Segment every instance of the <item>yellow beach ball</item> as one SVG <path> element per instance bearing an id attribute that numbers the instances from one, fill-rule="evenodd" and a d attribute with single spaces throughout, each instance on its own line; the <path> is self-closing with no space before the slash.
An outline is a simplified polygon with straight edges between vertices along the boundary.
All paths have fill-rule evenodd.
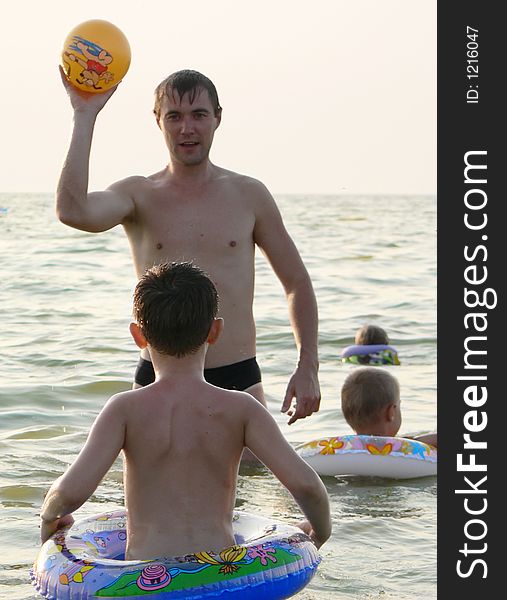
<path id="1" fill-rule="evenodd" d="M 126 37 L 120 29 L 108 21 L 96 19 L 83 22 L 72 29 L 65 40 L 61 56 L 62 65 L 68 79 L 74 86 L 83 91 L 94 93 L 104 92 L 119 83 L 127 72 L 130 64 L 131 56 L 130 46 Z"/>

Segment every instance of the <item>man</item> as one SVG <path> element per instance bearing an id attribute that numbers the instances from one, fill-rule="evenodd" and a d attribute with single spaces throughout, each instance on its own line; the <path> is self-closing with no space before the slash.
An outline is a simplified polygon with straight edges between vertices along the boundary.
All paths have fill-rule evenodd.
<path id="1" fill-rule="evenodd" d="M 256 354 L 255 326 L 252 309 L 254 292 L 255 244 L 262 250 L 285 289 L 288 301 L 291 324 L 299 354 L 297 366 L 289 382 L 281 409 L 290 416 L 289 424 L 318 411 L 320 402 L 318 375 L 317 331 L 318 322 L 316 301 L 309 275 L 293 242 L 286 230 L 274 199 L 262 183 L 252 178 L 235 173 L 214 165 L 208 158 L 214 135 L 220 123 L 222 111 L 214 84 L 202 74 L 189 70 L 176 72 L 161 83 L 155 93 L 155 115 L 169 152 L 169 163 L 160 171 L 147 177 L 133 176 L 114 183 L 104 191 L 88 193 L 88 166 L 95 119 L 116 88 L 101 94 L 86 94 L 74 88 L 60 71 L 74 110 L 74 125 L 70 145 L 57 188 L 57 215 L 64 224 L 89 232 L 102 232 L 120 224 L 124 227 L 131 246 L 134 264 L 138 278 L 152 265 L 168 261 L 192 261 L 211 275 L 221 297 L 220 315 L 226 324 L 221 341 L 212 348 L 206 357 L 205 376 L 209 382 L 224 388 L 247 391 L 266 406 Z M 136 387 L 152 383 L 154 376 L 149 354 L 145 348 L 136 373 Z M 297 405 L 290 408 L 294 397 Z"/>

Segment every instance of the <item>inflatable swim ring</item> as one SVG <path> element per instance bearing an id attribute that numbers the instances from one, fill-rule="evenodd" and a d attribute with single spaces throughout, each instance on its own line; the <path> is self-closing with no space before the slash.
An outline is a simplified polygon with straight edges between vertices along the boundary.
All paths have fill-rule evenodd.
<path id="1" fill-rule="evenodd" d="M 124 509 L 85 519 L 57 532 L 41 547 L 31 573 L 33 585 L 44 598 L 55 600 L 84 600 L 90 598 L 120 598 L 140 599 L 145 597 L 171 599 L 230 598 L 248 600 L 289 598 L 309 583 L 321 560 L 320 554 L 307 535 L 296 527 L 243 512 L 234 512 L 233 525 L 237 545 L 225 549 L 218 553 L 198 552 L 186 556 L 145 561 L 123 560 L 126 543 L 126 515 Z"/>
<path id="2" fill-rule="evenodd" d="M 393 346 L 382 344 L 375 344 L 373 345 L 354 345 L 346 347 L 340 355 L 342 362 L 346 362 L 356 364 L 377 366 L 380 365 L 400 365 L 397 351 Z"/>
<path id="3" fill-rule="evenodd" d="M 315 440 L 301 445 L 296 448 L 297 453 L 319 474 L 327 476 L 350 475 L 375 476 L 398 479 L 405 479 L 433 475 L 437 474 L 437 451 L 434 447 L 418 441 L 400 437 L 389 437 L 358 435 L 344 435 Z"/>

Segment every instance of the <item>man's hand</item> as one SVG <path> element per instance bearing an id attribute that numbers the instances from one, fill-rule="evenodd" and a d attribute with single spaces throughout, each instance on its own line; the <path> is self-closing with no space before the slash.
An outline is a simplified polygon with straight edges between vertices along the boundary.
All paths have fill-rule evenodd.
<path id="1" fill-rule="evenodd" d="M 97 115 L 105 105 L 109 99 L 116 90 L 119 84 L 104 92 L 99 93 L 95 93 L 83 91 L 74 86 L 67 78 L 61 64 L 59 68 L 61 78 L 64 86 L 70 99 L 71 104 L 75 111 L 80 111 L 87 110 Z"/>
<path id="2" fill-rule="evenodd" d="M 45 521 L 41 519 L 41 532 L 40 536 L 42 545 L 46 541 L 58 530 L 71 525 L 74 523 L 74 519 L 71 513 L 63 517 L 56 519 L 52 521 Z"/>
<path id="3" fill-rule="evenodd" d="M 290 425 L 299 419 L 307 417 L 319 410 L 321 397 L 319 384 L 316 370 L 298 366 L 290 379 L 282 407 L 281 412 L 286 413 L 291 417 L 287 423 Z M 291 408 L 293 398 L 296 399 L 295 407 Z"/>

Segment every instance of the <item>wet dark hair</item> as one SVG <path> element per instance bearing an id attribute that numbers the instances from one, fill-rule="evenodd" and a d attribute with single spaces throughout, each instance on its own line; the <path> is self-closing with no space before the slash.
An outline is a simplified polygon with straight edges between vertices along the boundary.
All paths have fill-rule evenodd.
<path id="1" fill-rule="evenodd" d="M 213 321 L 218 311 L 218 295 L 214 284 L 201 269 L 189 262 L 165 263 L 149 268 L 140 279 L 134 291 L 134 317 L 150 346 L 160 353 L 180 357 L 196 352 L 207 339 Z"/>
<path id="2" fill-rule="evenodd" d="M 155 102 L 153 111 L 158 121 L 160 117 L 161 104 L 163 97 L 170 94 L 174 97 L 174 92 L 178 93 L 180 100 L 186 94 L 188 94 L 190 104 L 192 104 L 201 89 L 206 90 L 214 110 L 215 116 L 218 116 L 221 109 L 216 88 L 212 81 L 209 78 L 197 71 L 188 69 L 177 71 L 169 76 L 159 84 L 155 90 Z"/>

